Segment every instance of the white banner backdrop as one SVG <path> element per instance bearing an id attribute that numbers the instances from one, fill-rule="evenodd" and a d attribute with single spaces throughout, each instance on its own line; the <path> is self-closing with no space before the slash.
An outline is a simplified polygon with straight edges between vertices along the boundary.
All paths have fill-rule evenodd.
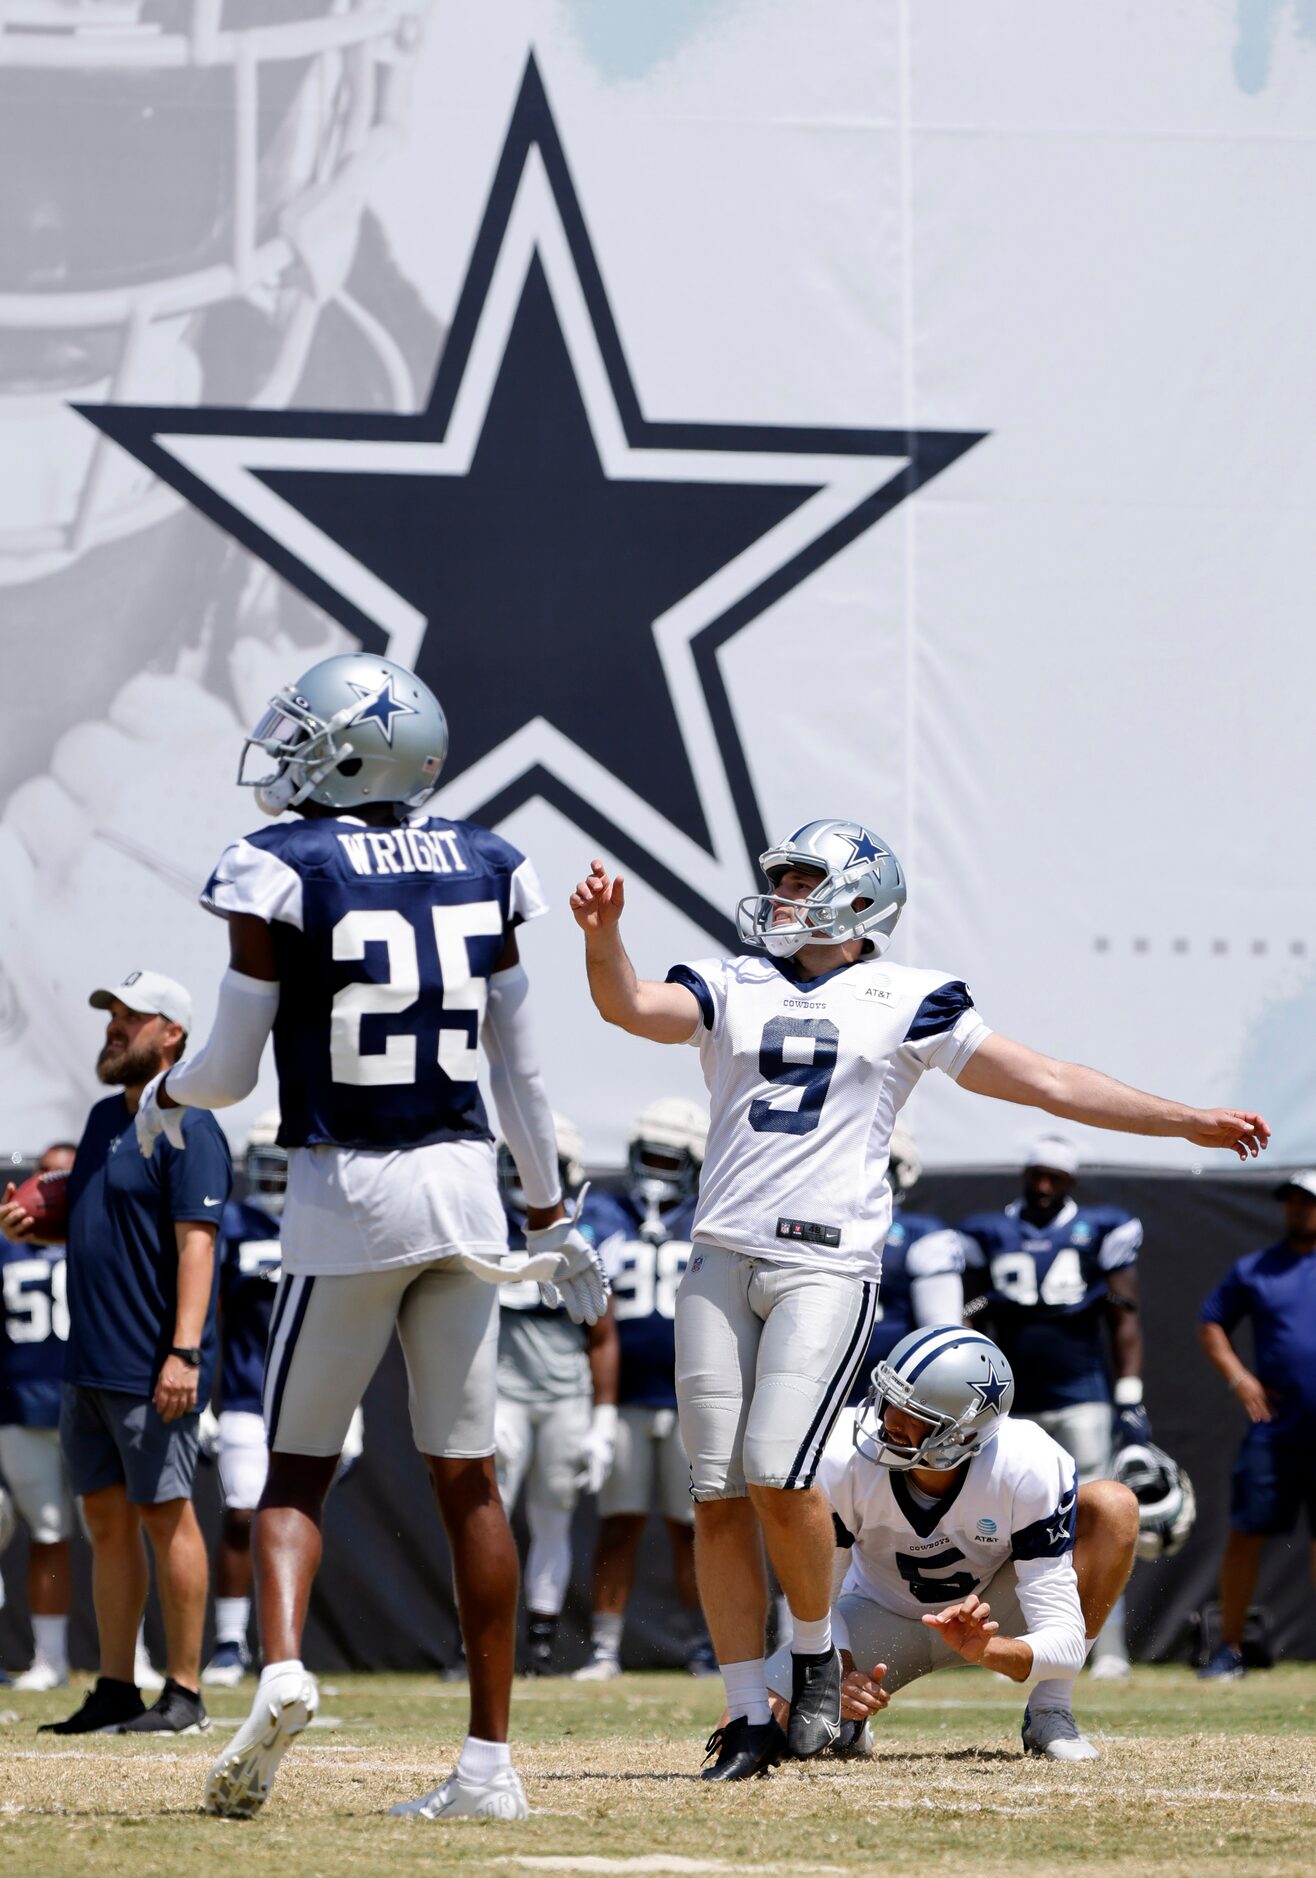
<path id="1" fill-rule="evenodd" d="M 642 974 L 720 949 L 759 844 L 818 814 L 860 817 L 895 846 L 911 886 L 892 956 L 962 974 L 992 1025 L 1165 1094 L 1266 1110 L 1283 1160 L 1316 1159 L 1316 1103 L 1304 1051 L 1316 1002 L 1306 716 L 1316 567 L 1316 282 L 1306 222 L 1316 180 L 1316 54 L 1295 11 L 1247 0 L 1055 10 L 1036 1 L 700 0 L 660 8 L 587 0 L 406 4 L 226 3 L 219 37 L 194 36 L 177 68 L 159 54 L 179 5 L 118 7 L 114 33 L 79 29 L 75 4 L 52 32 L 0 32 L 0 613 L 10 705 L 0 767 L 0 1142 L 17 1154 L 81 1127 L 101 1028 L 86 992 L 146 964 L 186 980 L 207 1023 L 226 941 L 193 898 L 226 840 L 260 820 L 233 782 L 240 739 L 273 687 L 355 639 L 417 664 L 450 709 L 454 747 L 439 806 L 494 821 L 539 865 L 555 910 L 524 935 L 549 1090 L 601 1164 L 621 1160 L 628 1119 L 656 1095 L 700 1090 L 696 1057 L 606 1031 L 590 1007 L 566 895 L 594 852 L 628 872 L 627 940 Z M 927 1085 L 910 1112 L 929 1163 L 1013 1162 L 1036 1118 Z M 1100 1136 L 1096 1157 L 1189 1166 L 1176 1144 Z M 270 1085 L 228 1120 L 236 1141 Z"/>

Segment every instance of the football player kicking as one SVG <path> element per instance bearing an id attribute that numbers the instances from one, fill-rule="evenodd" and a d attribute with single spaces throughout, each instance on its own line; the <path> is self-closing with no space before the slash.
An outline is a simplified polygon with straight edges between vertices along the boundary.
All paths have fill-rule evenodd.
<path id="1" fill-rule="evenodd" d="M 1134 1090 L 1094 1070 L 1046 1057 L 988 1030 L 962 981 L 938 971 L 879 964 L 907 896 L 903 871 L 888 847 L 855 821 L 813 820 L 759 857 L 769 890 L 741 900 L 736 923 L 748 953 L 673 966 L 665 982 L 639 980 L 620 938 L 624 886 L 597 862 L 572 896 L 594 1002 L 604 1019 L 650 1040 L 699 1046 L 712 1114 L 690 1260 L 676 1302 L 677 1391 L 682 1435 L 692 1466 L 699 1590 L 727 1693 L 728 1723 L 705 1779 L 748 1779 L 789 1753 L 806 1758 L 833 1742 L 840 1721 L 842 1670 L 830 1627 L 832 1523 L 813 1477 L 833 1423 L 859 1371 L 875 1320 L 883 1243 L 892 1218 L 887 1149 L 898 1112 L 925 1070 L 937 1067 L 974 1093 L 1040 1107 L 1057 1116 L 1136 1134 L 1179 1137 L 1253 1157 L 1266 1146 L 1270 1129 L 1259 1115 L 1227 1109 L 1200 1110 Z M 767 1595 L 759 1529 L 793 1616 L 791 1709 L 785 1735 L 769 1711 L 764 1653 Z"/>
<path id="2" fill-rule="evenodd" d="M 448 742 L 439 702 L 410 672 L 385 660 L 349 654 L 320 662 L 277 695 L 244 746 L 239 772 L 267 814 L 298 813 L 227 848 L 201 899 L 229 923 L 230 957 L 209 1039 L 197 1055 L 146 1087 L 135 1125 L 144 1153 L 161 1129 L 181 1142 L 181 1106 L 224 1107 L 251 1093 L 271 1030 L 279 1081 L 280 1143 L 290 1150 L 280 1280 L 273 1314 L 263 1402 L 271 1465 L 254 1524 L 256 1594 L 265 1664 L 250 1715 L 209 1773 L 206 1810 L 226 1817 L 249 1816 L 264 1802 L 281 1755 L 314 1715 L 318 1689 L 301 1662 L 301 1632 L 321 1549 L 321 1512 L 353 1414 L 396 1328 L 408 1366 L 413 1436 L 426 1461 L 448 1537 L 471 1682 L 470 1730 L 453 1774 L 426 1797 L 393 1809 L 416 1817 L 526 1816 L 526 1801 L 506 1748 L 517 1598 L 517 1555 L 496 1484 L 493 1455 L 498 1309 L 493 1283 L 515 1275 L 554 1280 L 573 1318 L 596 1321 L 607 1290 L 595 1255 L 563 1215 L 551 1114 L 528 1035 L 516 926 L 545 908 L 531 864 L 496 834 L 419 812 L 437 784 Z M 519 1166 L 527 1199 L 527 1254 L 508 1259 L 492 1141 L 476 1079 L 482 1041 L 502 1129 Z M 265 774 L 247 777 L 252 752 L 263 753 Z"/>
<path id="3" fill-rule="evenodd" d="M 1073 1459 L 1037 1424 L 1009 1417 L 1015 1384 L 1002 1350 L 975 1331 L 945 1327 L 912 1332 L 875 1368 L 849 1457 L 828 1451 L 819 1469 L 819 1486 L 832 1511 L 840 1592 L 832 1623 L 845 1671 L 838 1753 L 859 1756 L 872 1752 L 867 1723 L 897 1690 L 924 1675 L 962 1660 L 1032 1685 L 1022 1720 L 1025 1753 L 1065 1761 L 1098 1759 L 1096 1748 L 1080 1733 L 1072 1712 L 1072 1683 L 1132 1569 L 1139 1528 L 1139 1505 L 1128 1488 L 1107 1480 L 1077 1488 Z M 788 1652 L 767 1665 L 777 1713 L 784 1714 L 793 1679 Z"/>

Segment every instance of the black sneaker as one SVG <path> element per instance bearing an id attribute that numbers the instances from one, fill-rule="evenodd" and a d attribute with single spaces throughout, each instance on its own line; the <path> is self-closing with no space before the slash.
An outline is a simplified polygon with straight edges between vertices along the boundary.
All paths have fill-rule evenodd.
<path id="1" fill-rule="evenodd" d="M 163 1732 L 174 1734 L 202 1733 L 208 1731 L 211 1725 L 200 1694 L 187 1689 L 172 1678 L 167 1677 L 162 1690 L 155 1703 L 134 1718 L 123 1722 L 117 1730 L 120 1734 Z"/>
<path id="2" fill-rule="evenodd" d="M 530 1612 L 528 1620 L 528 1629 L 525 1674 L 532 1677 L 550 1676 L 554 1674 L 554 1649 L 558 1620 L 557 1615 Z"/>
<path id="3" fill-rule="evenodd" d="M 837 1741 L 840 1735 L 842 1668 L 839 1653 L 834 1649 L 824 1654 L 814 1655 L 792 1654 L 792 1696 L 787 1735 L 790 1754 L 796 1758 L 810 1758 Z"/>
<path id="4" fill-rule="evenodd" d="M 713 1732 L 706 1744 L 705 1759 L 716 1756 L 714 1765 L 703 1769 L 700 1776 L 703 1781 L 738 1781 L 765 1775 L 785 1757 L 787 1749 L 786 1737 L 774 1717 L 763 1724 L 750 1724 L 746 1716 L 739 1716 Z"/>
<path id="5" fill-rule="evenodd" d="M 59 1735 L 74 1735 L 90 1733 L 115 1733 L 126 1723 L 146 1712 L 136 1684 L 101 1676 L 87 1694 L 81 1708 L 74 1714 L 60 1722 L 39 1725 L 38 1732 L 49 1732 Z"/>

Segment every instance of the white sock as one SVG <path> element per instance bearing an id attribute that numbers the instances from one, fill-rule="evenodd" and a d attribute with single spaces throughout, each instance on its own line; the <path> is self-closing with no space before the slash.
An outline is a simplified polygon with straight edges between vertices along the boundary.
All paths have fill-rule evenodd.
<path id="1" fill-rule="evenodd" d="M 495 1743 L 468 1734 L 464 1742 L 458 1759 L 456 1771 L 463 1779 L 478 1783 L 486 1782 L 501 1768 L 511 1766 L 510 1749 L 507 1743 Z"/>
<path id="2" fill-rule="evenodd" d="M 1028 1692 L 1028 1706 L 1034 1714 L 1048 1709 L 1072 1712 L 1072 1699 L 1073 1683 L 1071 1679 L 1050 1678 L 1039 1682 Z"/>
<path id="3" fill-rule="evenodd" d="M 596 1612 L 591 1615 L 591 1644 L 594 1652 L 618 1658 L 624 1623 L 624 1615 Z"/>
<path id="4" fill-rule="evenodd" d="M 770 1719 L 765 1656 L 759 1658 L 719 1665 L 725 1691 L 729 1720 L 745 1715 L 751 1725 L 762 1725 Z"/>
<path id="5" fill-rule="evenodd" d="M 263 1691 L 269 1683 L 286 1678 L 293 1675 L 304 1676 L 304 1667 L 300 1659 L 291 1659 L 280 1662 L 265 1665 L 259 1679 L 258 1690 Z"/>
<path id="6" fill-rule="evenodd" d="M 794 1616 L 791 1646 L 792 1654 L 807 1655 L 821 1655 L 831 1651 L 833 1646 L 830 1612 L 819 1620 L 803 1620 Z"/>
<path id="7" fill-rule="evenodd" d="M 235 1643 L 246 1644 L 250 1618 L 251 1600 L 247 1597 L 217 1597 L 215 1601 L 216 1633 L 216 1644 Z"/>
<path id="8" fill-rule="evenodd" d="M 35 1646 L 35 1662 L 45 1665 L 62 1674 L 68 1671 L 67 1638 L 69 1620 L 67 1615 L 52 1616 L 36 1616 L 31 1619 Z"/>

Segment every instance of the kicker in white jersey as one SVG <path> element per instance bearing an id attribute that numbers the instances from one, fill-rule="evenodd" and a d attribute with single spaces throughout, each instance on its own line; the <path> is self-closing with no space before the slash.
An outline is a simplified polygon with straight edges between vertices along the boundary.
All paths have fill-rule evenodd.
<path id="1" fill-rule="evenodd" d="M 977 1013 L 965 984 L 942 973 L 862 959 L 801 984 L 773 958 L 744 956 L 675 965 L 666 976 L 695 994 L 701 1021 L 690 1039 L 700 1050 L 712 1117 L 693 1235 L 697 1241 L 772 1260 L 870 1280 L 881 1275 L 881 1249 L 891 1222 L 892 1197 L 887 1175 L 891 1134 L 900 1111 L 924 1070 L 936 1068 L 955 1079 L 991 1032 Z"/>

